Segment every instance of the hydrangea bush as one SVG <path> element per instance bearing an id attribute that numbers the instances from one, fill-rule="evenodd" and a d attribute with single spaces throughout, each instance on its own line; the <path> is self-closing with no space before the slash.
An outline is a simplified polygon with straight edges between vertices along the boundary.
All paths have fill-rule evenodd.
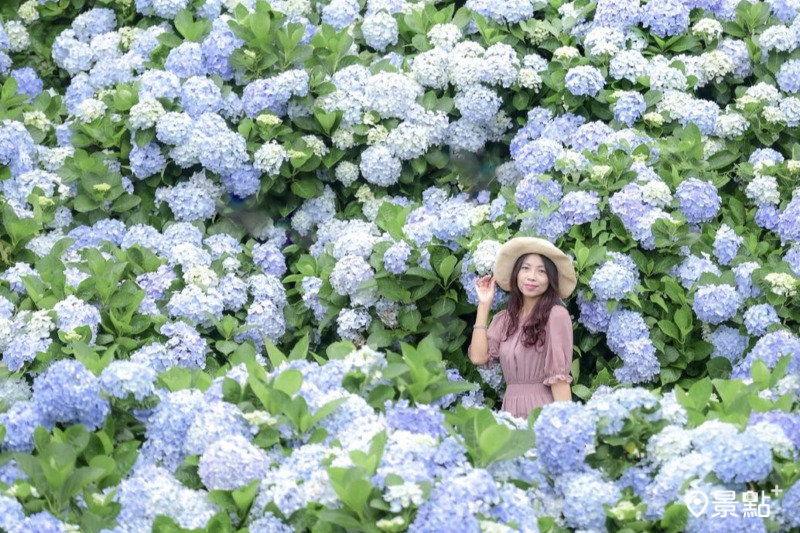
<path id="1" fill-rule="evenodd" d="M 786 531 L 800 527 L 798 478 L 800 361 L 798 278 L 800 274 L 800 143 L 800 5 L 790 1 L 601 0 L 492 2 L 183 0 L 10 0 L 0 7 L 0 530 L 10 531 L 526 531 L 602 530 L 693 531 Z M 516 234 L 545 237 L 574 256 L 579 289 L 566 303 L 575 323 L 574 403 L 548 406 L 521 422 L 494 410 L 504 390 L 500 369 L 475 368 L 465 356 L 476 300 L 474 279 L 490 273 L 500 244 Z M 767 490 L 779 485 L 771 517 L 725 518 L 690 515 L 682 498 L 691 490 Z M 493 310 L 507 303 L 498 289 Z"/>

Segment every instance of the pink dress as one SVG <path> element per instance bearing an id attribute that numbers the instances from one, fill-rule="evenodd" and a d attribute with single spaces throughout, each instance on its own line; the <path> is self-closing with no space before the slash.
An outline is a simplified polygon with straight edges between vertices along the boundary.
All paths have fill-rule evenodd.
<path id="1" fill-rule="evenodd" d="M 566 308 L 557 304 L 551 310 L 546 329 L 546 339 L 543 347 L 525 347 L 521 341 L 522 329 L 520 325 L 508 339 L 504 339 L 507 325 L 507 310 L 503 309 L 494 316 L 487 330 L 489 365 L 493 365 L 499 360 L 507 386 L 501 408 L 517 417 L 526 418 L 534 408 L 550 403 L 554 401 L 550 386 L 560 379 L 571 384 L 572 378 L 570 374 L 573 352 L 573 338 L 572 321 Z M 468 354 L 472 347 L 470 343 Z"/>

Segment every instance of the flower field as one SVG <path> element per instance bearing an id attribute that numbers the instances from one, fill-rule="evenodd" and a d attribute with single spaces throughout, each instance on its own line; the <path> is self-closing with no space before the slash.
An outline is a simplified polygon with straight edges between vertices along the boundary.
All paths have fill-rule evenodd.
<path id="1" fill-rule="evenodd" d="M 0 532 L 172 533 L 397 532 L 800 532 L 800 336 L 800 3 L 796 0 L 585 0 L 425 1 L 407 0 L 4 0 L 0 10 Z M 466 356 L 477 304 L 474 280 L 491 272 L 500 245 L 517 234 L 544 237 L 574 256 L 579 288 L 566 302 L 574 325 L 573 401 L 549 404 L 522 421 L 498 410 L 505 385 L 499 368 L 475 368 Z M 497 290 L 493 310 L 505 306 L 507 294 Z"/>

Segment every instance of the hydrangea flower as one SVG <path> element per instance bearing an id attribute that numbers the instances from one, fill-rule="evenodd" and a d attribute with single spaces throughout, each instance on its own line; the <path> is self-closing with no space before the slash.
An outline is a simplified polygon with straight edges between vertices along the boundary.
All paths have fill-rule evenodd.
<path id="1" fill-rule="evenodd" d="M 567 90 L 574 95 L 579 96 L 594 96 L 604 87 L 604 79 L 602 73 L 595 67 L 587 65 L 571 67 L 566 73 L 565 82 Z"/>
<path id="2" fill-rule="evenodd" d="M 749 334 L 753 336 L 762 336 L 767 332 L 767 328 L 774 324 L 779 324 L 780 320 L 774 308 L 769 304 L 758 304 L 747 309 L 744 313 L 744 323 Z"/>
<path id="3" fill-rule="evenodd" d="M 695 313 L 700 320 L 715 325 L 730 319 L 734 316 L 742 304 L 742 298 L 733 286 L 725 284 L 720 285 L 707 285 L 699 287 L 694 296 L 692 307 Z"/>
<path id="4" fill-rule="evenodd" d="M 584 457 L 594 449 L 596 421 L 594 414 L 580 404 L 565 402 L 555 402 L 544 406 L 534 425 L 534 429 L 536 433 L 536 451 L 544 470 L 555 476 L 568 472 L 581 471 L 584 467 Z"/>

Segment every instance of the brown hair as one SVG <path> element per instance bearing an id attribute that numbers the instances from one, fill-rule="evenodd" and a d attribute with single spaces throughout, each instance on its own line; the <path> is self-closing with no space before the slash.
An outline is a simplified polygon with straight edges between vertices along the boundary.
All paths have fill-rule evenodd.
<path id="1" fill-rule="evenodd" d="M 557 268 L 553 261 L 545 255 L 537 254 L 541 256 L 548 279 L 548 287 L 546 291 L 538 300 L 534 308 L 522 325 L 523 329 L 522 342 L 524 346 L 544 345 L 546 335 L 546 327 L 552 307 L 558 303 L 559 285 L 559 276 Z M 517 279 L 525 258 L 534 254 L 524 254 L 517 258 L 511 273 L 510 288 L 510 295 L 507 310 L 508 315 L 506 337 L 507 338 L 517 330 L 520 321 L 519 316 L 523 305 L 524 297 L 518 286 Z"/>

